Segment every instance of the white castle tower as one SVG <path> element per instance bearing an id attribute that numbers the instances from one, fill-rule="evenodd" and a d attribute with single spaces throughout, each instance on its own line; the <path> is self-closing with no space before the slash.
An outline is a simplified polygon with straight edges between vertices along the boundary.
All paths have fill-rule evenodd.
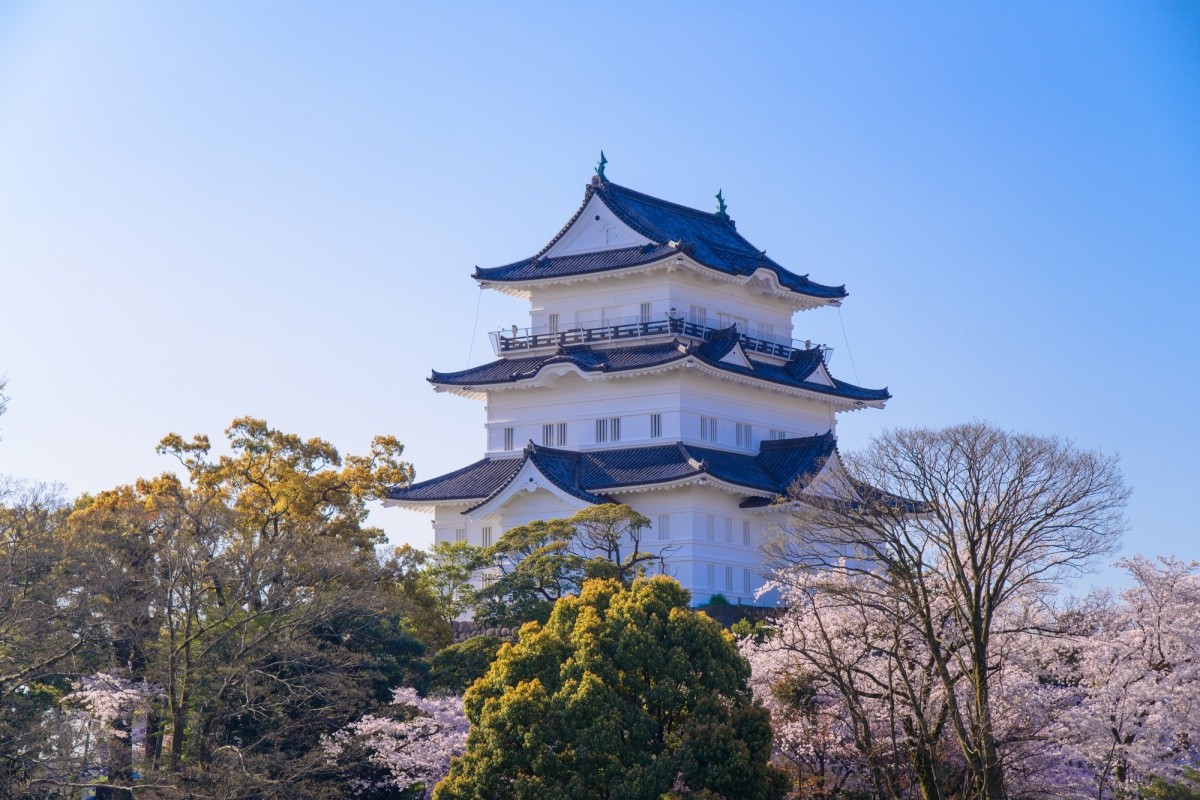
<path id="1" fill-rule="evenodd" d="M 882 407 L 890 396 L 886 389 L 866 389 L 837 380 L 828 370 L 828 348 L 793 340 L 793 313 L 842 303 L 845 287 L 821 285 L 785 269 L 739 235 L 721 197 L 715 214 L 684 207 L 613 184 L 605 178 L 603 158 L 578 210 L 548 244 L 527 260 L 474 272 L 479 285 L 530 301 L 530 326 L 492 333 L 496 361 L 462 371 L 431 374 L 433 388 L 480 400 L 486 404 L 487 447 L 483 459 L 454 472 L 393 491 L 387 504 L 433 512 L 436 541 L 464 540 L 490 545 L 506 530 L 533 520 L 567 517 L 590 504 L 624 502 L 653 521 L 642 548 L 663 554 L 663 568 L 690 590 L 699 605 L 718 592 L 734 603 L 753 603 L 761 580 L 760 536 L 781 516 L 773 501 L 836 465 L 836 413 L 867 407 Z"/>

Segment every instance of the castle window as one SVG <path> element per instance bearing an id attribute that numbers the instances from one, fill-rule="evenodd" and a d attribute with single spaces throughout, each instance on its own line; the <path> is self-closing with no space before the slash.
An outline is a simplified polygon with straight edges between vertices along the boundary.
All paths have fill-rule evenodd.
<path id="1" fill-rule="evenodd" d="M 662 438 L 662 414 L 652 414 L 650 417 L 650 438 Z"/>
<path id="2" fill-rule="evenodd" d="M 715 519 L 713 515 L 706 515 L 706 539 L 709 541 L 715 541 Z"/>
<path id="3" fill-rule="evenodd" d="M 611 440 L 615 442 L 621 441 L 621 418 L 612 418 L 609 420 L 610 424 L 610 428 Z"/>
<path id="4" fill-rule="evenodd" d="M 455 530 L 454 540 L 457 542 L 465 541 L 467 537 L 467 530 L 464 528 L 459 528 Z"/>
<path id="5" fill-rule="evenodd" d="M 481 543 L 483 547 L 490 547 L 492 544 L 492 536 L 493 530 L 491 526 L 484 526 L 481 530 Z"/>
<path id="6" fill-rule="evenodd" d="M 553 335 L 558 333 L 559 325 L 559 313 L 552 313 L 548 315 L 548 333 Z"/>
<path id="7" fill-rule="evenodd" d="M 657 539 L 664 541 L 670 539 L 670 515 L 666 514 L 658 514 L 657 535 Z"/>
<path id="8" fill-rule="evenodd" d="M 736 423 L 736 442 L 737 446 L 745 448 L 751 448 L 752 429 L 751 425 L 744 423 Z"/>
<path id="9" fill-rule="evenodd" d="M 707 311 L 705 307 L 694 305 L 689 306 L 689 322 L 696 325 L 707 327 Z"/>
<path id="10" fill-rule="evenodd" d="M 717 441 L 718 435 L 717 419 L 713 417 L 700 416 L 700 438 L 705 441 Z"/>
<path id="11" fill-rule="evenodd" d="M 608 441 L 609 433 L 609 419 L 597 419 L 595 422 L 595 439 L 596 443 L 603 443 Z"/>
<path id="12" fill-rule="evenodd" d="M 545 446 L 553 446 L 554 442 L 554 424 L 544 424 L 542 427 L 542 444 Z"/>
<path id="13" fill-rule="evenodd" d="M 557 423 L 557 446 L 565 446 L 567 442 L 567 423 Z"/>
<path id="14" fill-rule="evenodd" d="M 651 303 L 640 303 L 640 313 L 639 317 L 642 324 L 647 324 L 651 322 L 652 316 L 652 307 Z"/>
<path id="15" fill-rule="evenodd" d="M 724 537 L 726 543 L 732 543 L 733 539 L 732 529 L 733 531 L 733 522 L 732 518 L 725 517 L 724 520 Z"/>
<path id="16" fill-rule="evenodd" d="M 749 520 L 742 520 L 742 533 L 743 543 L 746 547 L 752 545 L 751 524 Z"/>
<path id="17" fill-rule="evenodd" d="M 733 572 L 734 568 L 731 566 L 726 566 L 724 570 L 725 574 L 725 579 L 724 586 L 726 590 L 732 590 L 733 586 Z"/>
<path id="18" fill-rule="evenodd" d="M 706 564 L 706 584 L 708 588 L 715 588 L 715 565 L 711 564 Z"/>
<path id="19" fill-rule="evenodd" d="M 506 450 L 512 450 L 514 443 L 514 429 L 511 427 L 506 427 L 503 434 L 504 448 Z"/>
<path id="20" fill-rule="evenodd" d="M 743 591 L 748 594 L 752 592 L 752 582 L 751 571 L 747 568 L 743 570 Z"/>

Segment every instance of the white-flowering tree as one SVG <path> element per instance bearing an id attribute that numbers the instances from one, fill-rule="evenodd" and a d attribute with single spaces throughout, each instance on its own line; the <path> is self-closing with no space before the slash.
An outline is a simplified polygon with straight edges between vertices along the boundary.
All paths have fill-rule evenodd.
<path id="1" fill-rule="evenodd" d="M 461 696 L 422 697 L 409 687 L 395 690 L 392 706 L 393 716 L 367 715 L 325 740 L 324 748 L 327 758 L 348 777 L 353 795 L 366 797 L 408 792 L 416 796 L 430 797 L 434 786 L 448 773 L 451 759 L 464 751 L 469 727 Z"/>
<path id="2" fill-rule="evenodd" d="M 1036 612 L 1067 576 L 1089 567 L 1116 547 L 1124 527 L 1123 510 L 1128 494 L 1113 457 L 1085 451 L 1059 439 L 1012 434 L 983 424 L 966 424 L 940 430 L 894 430 L 874 439 L 865 451 L 846 457 L 846 471 L 830 468 L 794 499 L 790 521 L 779 534 L 763 543 L 766 557 L 777 581 L 826 602 L 888 618 L 894 631 L 879 641 L 898 647 L 893 664 L 910 664 L 902 649 L 915 645 L 914 676 L 926 668 L 937 689 L 928 696 L 945 707 L 944 730 L 952 737 L 967 771 L 965 793 L 980 800 L 1006 800 L 1003 722 L 995 717 L 1006 636 L 1035 631 L 1040 623 Z M 939 718 L 914 716 L 920 738 L 929 738 Z M 915 684 L 910 694 L 919 698 L 923 688 Z M 909 674 L 895 676 L 906 686 Z"/>
<path id="3" fill-rule="evenodd" d="M 1091 796 L 1099 798 L 1133 796 L 1155 776 L 1173 780 L 1200 758 L 1200 563 L 1165 558 L 1154 561 L 1137 556 L 1122 563 L 1134 580 L 1133 585 L 1115 596 L 1109 593 L 1096 594 L 1070 616 L 1076 633 L 1069 656 L 1061 664 L 1062 682 L 1075 690 L 1075 704 L 1066 712 L 1058 737 L 1078 762 L 1086 766 L 1091 780 Z"/>

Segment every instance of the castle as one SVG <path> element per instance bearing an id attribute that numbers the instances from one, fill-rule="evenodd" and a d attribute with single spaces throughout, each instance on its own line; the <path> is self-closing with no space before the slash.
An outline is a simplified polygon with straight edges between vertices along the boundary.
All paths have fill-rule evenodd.
<path id="1" fill-rule="evenodd" d="M 762 580 L 758 540 L 783 514 L 776 502 L 826 469 L 837 469 L 836 413 L 886 404 L 888 389 L 867 389 L 838 380 L 829 372 L 829 348 L 793 340 L 793 314 L 843 302 L 845 287 L 819 284 L 778 264 L 739 234 L 719 192 L 716 212 L 699 211 L 618 186 L 605 178 L 603 158 L 577 211 L 548 243 L 531 258 L 473 273 L 480 285 L 529 301 L 530 323 L 490 334 L 497 360 L 464 371 L 432 373 L 432 387 L 485 402 L 487 441 L 484 458 L 452 473 L 394 490 L 386 504 L 433 512 L 436 541 L 464 540 L 486 547 L 508 529 L 538 519 L 568 517 L 589 504 L 625 503 L 652 520 L 640 545 L 662 556 L 659 568 L 677 578 L 699 604 L 720 593 L 731 602 L 754 603 Z"/>

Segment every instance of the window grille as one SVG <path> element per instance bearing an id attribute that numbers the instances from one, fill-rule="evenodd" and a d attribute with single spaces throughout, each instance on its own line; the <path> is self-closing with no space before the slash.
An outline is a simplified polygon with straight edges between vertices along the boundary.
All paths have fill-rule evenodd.
<path id="1" fill-rule="evenodd" d="M 492 544 L 492 536 L 493 530 L 491 526 L 484 526 L 481 530 L 481 543 L 483 547 L 490 547 Z"/>
<path id="2" fill-rule="evenodd" d="M 559 314 L 555 313 L 548 314 L 548 333 L 553 335 L 558 333 L 559 325 Z"/>
<path id="3" fill-rule="evenodd" d="M 714 541 L 714 537 L 715 519 L 713 515 L 706 515 L 706 539 L 709 541 Z"/>
<path id="4" fill-rule="evenodd" d="M 662 438 L 662 414 L 652 414 L 650 417 L 650 438 Z"/>
<path id="5" fill-rule="evenodd" d="M 664 541 L 670 539 L 670 515 L 666 514 L 658 514 L 657 536 L 658 540 Z"/>
<path id="6" fill-rule="evenodd" d="M 715 566 L 712 564 L 706 564 L 706 584 L 709 589 L 715 588 Z"/>
<path id="7" fill-rule="evenodd" d="M 503 434 L 504 448 L 506 450 L 512 450 L 514 443 L 514 429 L 511 427 L 506 427 Z"/>
<path id="8" fill-rule="evenodd" d="M 652 307 L 651 303 L 640 303 L 640 322 L 643 324 L 648 324 L 652 318 Z"/>
<path id="9" fill-rule="evenodd" d="M 542 427 L 542 444 L 545 446 L 553 446 L 554 442 L 554 424 L 544 424 Z"/>
<path id="10" fill-rule="evenodd" d="M 608 441 L 608 419 L 597 419 L 595 422 L 595 441 L 598 443 L 603 443 Z"/>
<path id="11" fill-rule="evenodd" d="M 621 418 L 612 418 L 609 420 L 610 424 L 611 441 L 616 442 L 621 441 Z"/>
<path id="12" fill-rule="evenodd" d="M 732 590 L 733 586 L 733 572 L 734 568 L 731 566 L 726 566 L 724 570 L 725 574 L 725 581 L 724 585 L 726 590 Z"/>
<path id="13" fill-rule="evenodd" d="M 750 520 L 742 520 L 742 531 L 743 543 L 746 547 L 752 545 L 751 525 Z"/>
<path id="14" fill-rule="evenodd" d="M 733 522 L 732 518 L 725 517 L 724 520 L 724 534 L 726 543 L 732 543 L 733 539 L 732 529 L 733 531 Z"/>
<path id="15" fill-rule="evenodd" d="M 467 535 L 467 530 L 464 528 L 455 529 L 454 538 L 456 542 L 466 541 Z"/>
<path id="16" fill-rule="evenodd" d="M 736 423 L 736 429 L 735 433 L 737 446 L 747 448 L 751 448 L 752 430 L 751 425 L 744 423 Z"/>
<path id="17" fill-rule="evenodd" d="M 565 446 L 567 442 L 567 423 L 557 423 L 557 446 Z"/>

